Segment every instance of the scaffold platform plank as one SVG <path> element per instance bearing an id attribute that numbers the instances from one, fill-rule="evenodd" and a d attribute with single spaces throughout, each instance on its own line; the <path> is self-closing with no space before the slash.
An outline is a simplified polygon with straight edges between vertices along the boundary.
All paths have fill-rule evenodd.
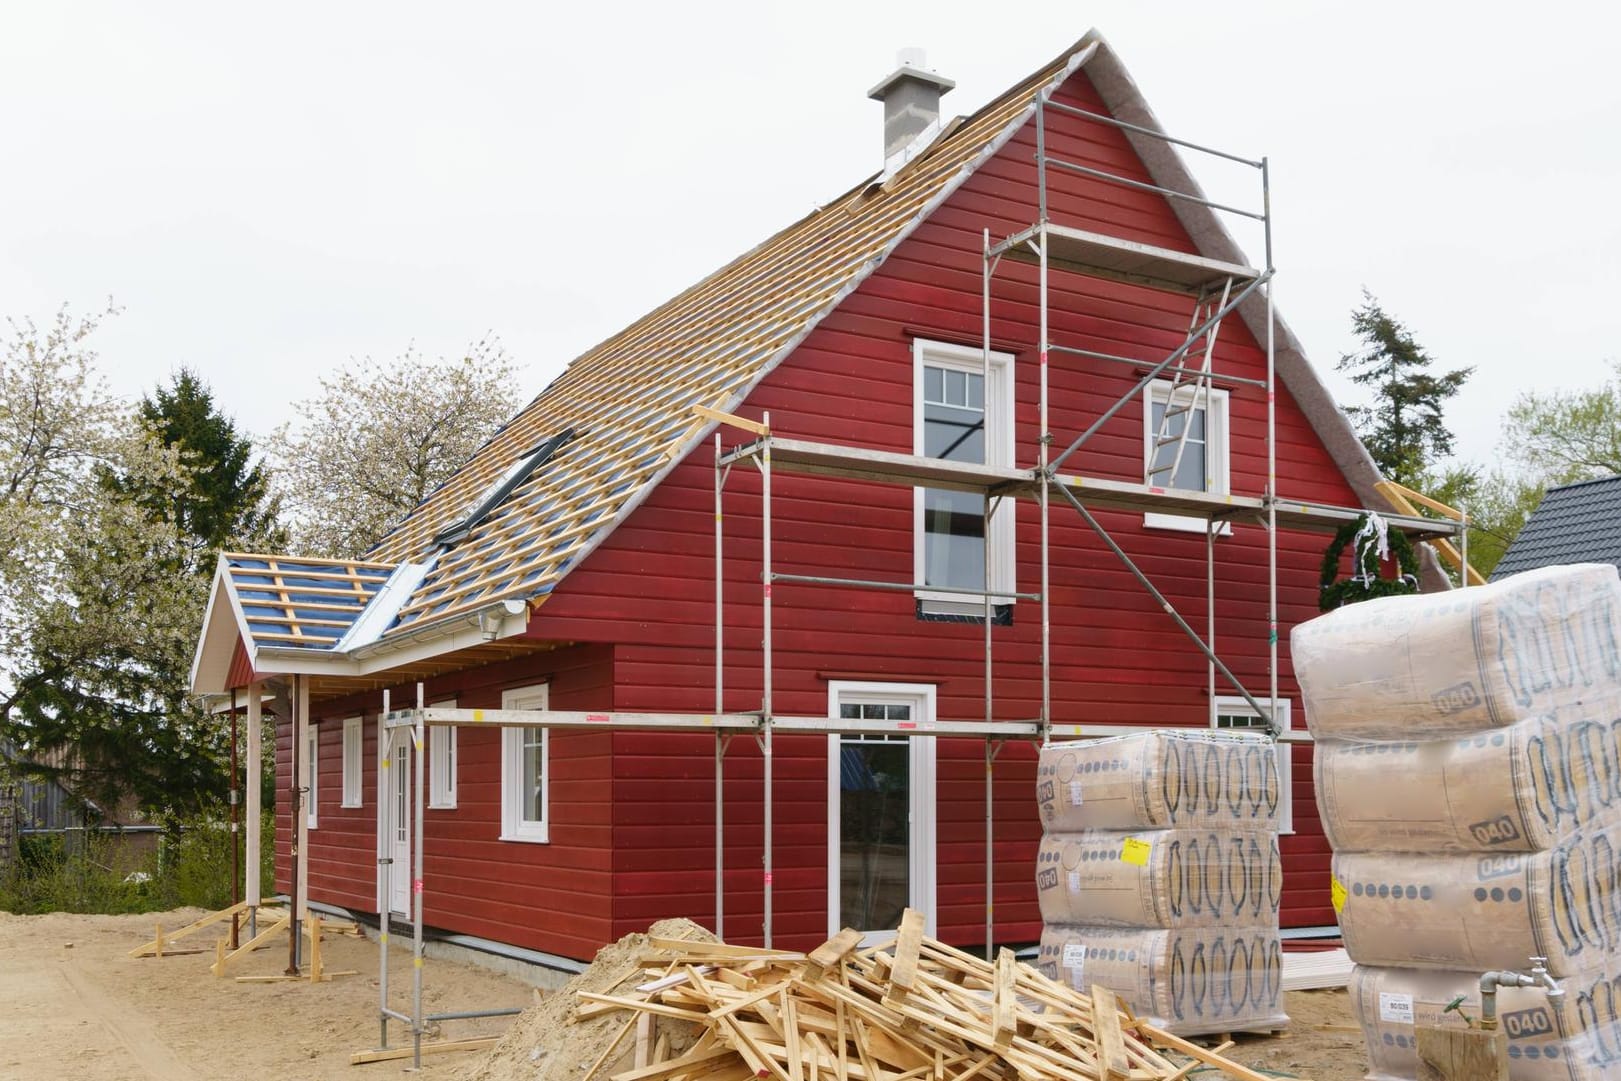
<path id="1" fill-rule="evenodd" d="M 779 472 L 862 480 L 870 482 L 1002 494 L 1033 498 L 1039 488 L 1034 471 L 956 462 L 909 454 L 772 436 L 740 447 L 723 456 L 723 463 L 759 456 L 769 447 L 771 465 Z M 1267 502 L 1261 497 L 1169 488 L 1127 481 L 1060 473 L 1055 479 L 1091 509 L 1150 512 L 1253 524 L 1264 522 Z M 1280 529 L 1333 533 L 1364 510 L 1281 498 L 1275 506 Z M 1458 532 L 1454 521 L 1383 513 L 1386 523 L 1415 538 L 1448 537 Z"/>
<path id="2" fill-rule="evenodd" d="M 1032 244 L 1039 245 L 1045 229 L 1049 266 L 1089 276 L 1137 284 L 1175 293 L 1196 296 L 1231 279 L 1236 286 L 1260 278 L 1262 271 L 1251 267 L 1050 223 L 1044 227 L 1038 224 L 1016 233 L 990 250 L 992 255 L 1004 254 L 1009 259 L 1033 264 L 1040 259 Z"/>
<path id="3" fill-rule="evenodd" d="M 384 715 L 384 726 L 392 729 L 413 727 L 419 719 L 427 726 L 586 728 L 724 730 L 753 730 L 759 727 L 759 717 L 751 714 L 725 714 L 635 713 L 603 711 L 572 711 L 444 708 L 432 707 L 420 710 L 412 709 L 393 710 Z"/>

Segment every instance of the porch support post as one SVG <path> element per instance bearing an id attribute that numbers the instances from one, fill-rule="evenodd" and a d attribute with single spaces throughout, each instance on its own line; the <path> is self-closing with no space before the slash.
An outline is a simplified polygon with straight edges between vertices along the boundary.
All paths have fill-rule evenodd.
<path id="1" fill-rule="evenodd" d="M 250 682 L 246 689 L 246 732 L 245 777 L 242 782 L 246 792 L 246 832 L 244 897 L 248 906 L 249 938 L 257 935 L 257 911 L 262 894 L 261 873 L 262 767 L 262 705 L 262 683 Z"/>

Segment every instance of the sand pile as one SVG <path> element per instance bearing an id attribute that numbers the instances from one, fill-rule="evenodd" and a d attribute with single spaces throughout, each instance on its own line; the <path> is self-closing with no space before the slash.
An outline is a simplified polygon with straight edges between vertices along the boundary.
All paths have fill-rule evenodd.
<path id="1" fill-rule="evenodd" d="M 463 1075 L 463 1081 L 580 1081 L 625 1030 L 627 1017 L 621 1013 L 575 1022 L 574 1017 L 579 991 L 624 995 L 646 980 L 641 961 L 649 949 L 649 937 L 715 942 L 714 934 L 688 919 L 658 921 L 645 933 L 633 933 L 600 950 L 588 969 L 518 1017 L 508 1033 Z M 634 1032 L 621 1040 L 593 1076 L 599 1081 L 630 1067 L 634 1049 Z M 666 1034 L 672 1048 L 680 1048 L 693 1037 L 684 1023 L 677 1021 L 655 1028 L 655 1037 Z"/>

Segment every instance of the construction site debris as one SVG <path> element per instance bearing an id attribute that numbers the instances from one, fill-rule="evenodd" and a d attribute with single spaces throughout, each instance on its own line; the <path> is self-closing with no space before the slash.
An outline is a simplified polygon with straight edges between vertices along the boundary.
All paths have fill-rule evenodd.
<path id="1" fill-rule="evenodd" d="M 1263 1074 L 1157 1028 L 1132 1014 L 1106 989 L 1084 994 L 1049 979 L 1005 949 L 990 963 L 924 935 L 922 914 L 907 909 L 898 936 L 884 945 L 862 947 L 860 933 L 848 929 L 807 954 L 665 937 L 657 926 L 643 942 L 639 968 L 629 977 L 630 940 L 622 940 L 606 967 L 602 955 L 578 982 L 555 997 L 546 1019 L 524 1018 L 525 1038 L 503 1040 L 507 1066 L 498 1066 L 495 1053 L 467 1081 L 510 1081 L 517 1078 L 583 1081 L 977 1081 L 1181 1081 L 1198 1068 L 1207 1076 L 1262 1081 Z M 551 1045 L 572 1049 L 568 1064 L 532 1063 L 527 1049 L 545 1023 L 561 1028 Z M 558 1025 L 569 998 L 575 1002 L 572 1025 Z"/>
<path id="2" fill-rule="evenodd" d="M 582 994 L 615 995 L 634 994 L 636 986 L 646 981 L 642 962 L 654 942 L 715 943 L 713 933 L 686 919 L 657 921 L 646 933 L 633 933 L 601 949 L 585 971 L 520 1015 L 500 1041 L 462 1075 L 463 1081 L 602 1081 L 630 1065 L 637 1046 L 622 1018 L 603 1016 L 578 1020 L 575 1015 Z M 667 1020 L 658 1026 L 662 1035 L 669 1031 L 669 1047 L 684 1047 L 692 1038 Z"/>

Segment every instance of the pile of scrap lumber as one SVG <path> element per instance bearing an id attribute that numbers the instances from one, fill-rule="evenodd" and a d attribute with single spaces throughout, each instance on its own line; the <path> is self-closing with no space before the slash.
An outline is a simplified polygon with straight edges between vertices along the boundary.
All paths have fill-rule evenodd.
<path id="1" fill-rule="evenodd" d="M 632 1012 L 613 1045 L 603 1050 L 599 1065 L 635 1030 L 637 1038 L 632 1068 L 612 1076 L 614 1081 L 959 1081 L 1180 1081 L 1195 1070 L 1248 1081 L 1263 1081 L 1264 1075 L 1222 1057 L 1221 1049 L 1207 1050 L 1137 1019 L 1105 988 L 1085 995 L 1048 978 L 1003 949 L 994 964 L 922 935 L 923 917 L 909 909 L 893 942 L 862 949 L 860 933 L 847 929 L 807 955 L 722 944 L 651 938 L 643 962 L 650 978 L 628 996 L 580 992 L 575 1016 L 582 1021 L 620 1010 Z M 670 1021 L 687 1031 L 672 1040 Z"/>

